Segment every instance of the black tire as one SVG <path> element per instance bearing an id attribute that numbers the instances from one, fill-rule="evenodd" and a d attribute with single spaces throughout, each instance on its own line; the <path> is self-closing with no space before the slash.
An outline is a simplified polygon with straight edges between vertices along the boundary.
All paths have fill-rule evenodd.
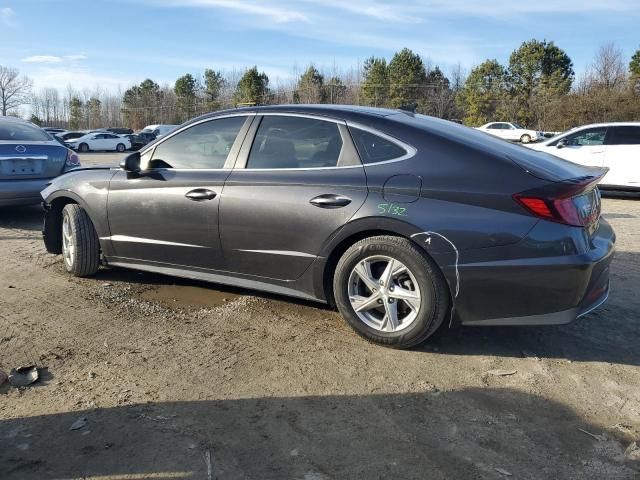
<path id="1" fill-rule="evenodd" d="M 84 143 L 81 143 L 78 148 L 79 151 L 85 153 L 89 151 L 89 147 L 88 144 Z"/>
<path id="2" fill-rule="evenodd" d="M 116 146 L 117 153 L 118 152 L 124 152 L 126 150 L 126 146 L 124 144 L 120 143 Z"/>
<path id="3" fill-rule="evenodd" d="M 436 264 L 423 252 L 409 240 L 401 237 L 387 236 L 377 236 L 363 239 L 350 247 L 339 260 L 333 277 L 333 288 L 335 300 L 338 309 L 350 326 L 361 336 L 372 342 L 394 348 L 410 348 L 422 343 L 439 328 L 449 310 L 449 293 L 445 280 Z M 421 303 L 416 317 L 406 328 L 395 332 L 386 332 L 373 328 L 360 319 L 354 310 L 349 299 L 348 287 L 350 274 L 355 266 L 362 260 L 377 255 L 386 256 L 402 262 L 413 274 L 419 287 Z"/>
<path id="4" fill-rule="evenodd" d="M 526 144 L 530 143 L 531 141 L 531 136 L 527 134 L 523 134 L 520 139 L 521 143 Z"/>
<path id="5" fill-rule="evenodd" d="M 98 271 L 100 258 L 100 248 L 97 234 L 91 220 L 85 210 L 77 204 L 68 204 L 63 208 L 62 215 L 62 225 L 63 247 L 62 251 L 65 268 L 67 271 L 75 276 L 81 277 L 93 275 Z M 68 233 L 72 241 L 73 248 L 69 248 L 68 243 L 65 239 L 65 225 L 68 225 Z"/>

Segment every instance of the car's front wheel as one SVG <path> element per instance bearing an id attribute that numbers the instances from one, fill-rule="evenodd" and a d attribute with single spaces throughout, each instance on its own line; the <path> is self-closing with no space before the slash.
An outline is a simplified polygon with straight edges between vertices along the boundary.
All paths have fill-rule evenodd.
<path id="1" fill-rule="evenodd" d="M 88 144 L 84 143 L 81 143 L 78 148 L 79 151 L 85 153 L 89 151 L 89 147 Z"/>
<path id="2" fill-rule="evenodd" d="M 527 144 L 531 142 L 531 136 L 527 134 L 523 134 L 520 139 L 522 144 Z"/>
<path id="3" fill-rule="evenodd" d="M 100 250 L 98 237 L 92 222 L 85 210 L 77 204 L 67 204 L 62 211 L 62 250 L 65 268 L 68 272 L 80 277 L 92 275 L 96 273 L 99 267 L 99 262 Z"/>
<path id="4" fill-rule="evenodd" d="M 423 342 L 440 327 L 448 311 L 449 297 L 445 281 L 437 266 L 410 241 L 404 238 L 389 236 L 377 236 L 364 239 L 356 243 L 347 250 L 337 264 L 333 282 L 335 300 L 340 313 L 357 333 L 371 341 L 395 348 L 410 348 Z"/>

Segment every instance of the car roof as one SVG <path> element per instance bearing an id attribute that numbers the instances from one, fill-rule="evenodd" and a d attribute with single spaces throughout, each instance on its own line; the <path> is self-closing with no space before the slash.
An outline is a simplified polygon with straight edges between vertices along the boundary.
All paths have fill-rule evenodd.
<path id="1" fill-rule="evenodd" d="M 288 113 L 311 114 L 330 116 L 337 116 L 358 114 L 363 115 L 370 115 L 380 117 L 384 117 L 400 113 L 403 110 L 398 110 L 372 107 L 348 105 L 326 104 L 286 104 L 282 105 L 256 106 L 229 109 L 205 114 L 199 117 L 201 119 L 211 116 L 216 116 L 229 113 Z"/>
<path id="2" fill-rule="evenodd" d="M 599 123 L 587 124 L 572 128 L 570 131 L 581 130 L 579 129 L 590 128 L 606 127 L 621 126 L 640 126 L 640 122 L 628 121 L 630 122 L 605 122 Z"/>

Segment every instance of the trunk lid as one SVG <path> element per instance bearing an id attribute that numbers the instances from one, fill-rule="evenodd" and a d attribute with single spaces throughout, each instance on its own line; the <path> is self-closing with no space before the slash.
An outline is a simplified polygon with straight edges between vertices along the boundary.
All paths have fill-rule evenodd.
<path id="1" fill-rule="evenodd" d="M 28 179 L 51 178 L 58 176 L 63 171 L 69 150 L 54 141 L 30 142 L 0 141 L 0 180 L 15 180 Z"/>

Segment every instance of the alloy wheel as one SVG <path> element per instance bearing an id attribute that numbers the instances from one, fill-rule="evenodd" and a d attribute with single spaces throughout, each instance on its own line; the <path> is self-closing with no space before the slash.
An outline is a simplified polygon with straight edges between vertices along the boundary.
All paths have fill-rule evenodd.
<path id="1" fill-rule="evenodd" d="M 65 263 L 71 268 L 73 264 L 73 258 L 75 251 L 75 247 L 72 232 L 71 221 L 69 217 L 65 215 L 63 221 L 62 229 L 63 251 L 63 255 Z"/>
<path id="2" fill-rule="evenodd" d="M 360 320 L 370 327 L 383 332 L 397 332 L 405 329 L 413 323 L 417 316 L 421 306 L 422 300 L 419 287 L 415 277 L 408 267 L 398 260 L 387 256 L 377 255 L 360 260 L 353 268 L 349 276 L 348 289 L 349 300 L 354 311 Z"/>

